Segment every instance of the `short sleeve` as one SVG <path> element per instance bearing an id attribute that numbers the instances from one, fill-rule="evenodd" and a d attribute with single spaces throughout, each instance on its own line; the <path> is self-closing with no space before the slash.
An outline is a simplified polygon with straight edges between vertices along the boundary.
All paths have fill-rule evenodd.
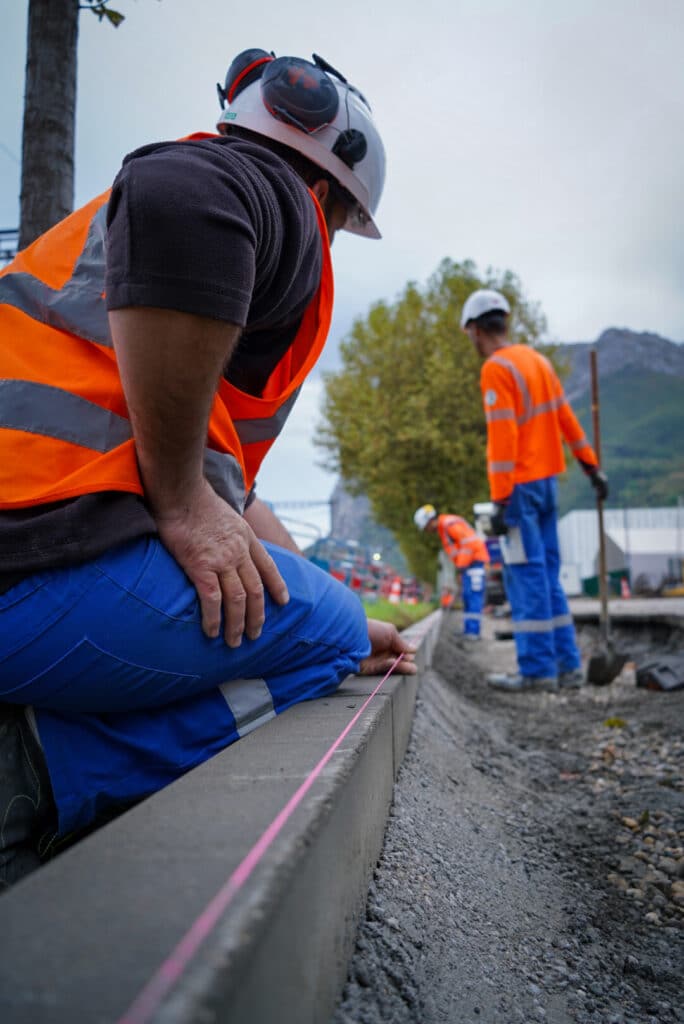
<path id="1" fill-rule="evenodd" d="M 246 325 L 255 279 L 255 220 L 238 176 L 231 176 L 230 159 L 220 162 L 209 158 L 202 148 L 178 142 L 140 151 L 126 160 L 114 183 L 107 212 L 107 260 L 105 284 L 108 310 L 131 306 L 152 306 L 221 319 L 242 326 Z"/>

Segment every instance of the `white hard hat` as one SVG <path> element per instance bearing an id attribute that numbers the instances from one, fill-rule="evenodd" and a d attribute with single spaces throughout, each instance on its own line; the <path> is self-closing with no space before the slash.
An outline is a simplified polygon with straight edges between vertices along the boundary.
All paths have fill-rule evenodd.
<path id="1" fill-rule="evenodd" d="M 222 112 L 217 125 L 217 131 L 227 135 L 230 126 L 242 127 L 275 140 L 299 152 L 331 175 L 357 202 L 349 214 L 343 229 L 371 238 L 381 238 L 374 219 L 385 181 L 385 152 L 368 104 L 363 95 L 323 59 L 314 54 L 312 62 L 293 57 L 277 57 L 262 50 L 246 50 L 236 57 L 227 74 L 225 87 L 218 86 L 220 101 L 229 104 Z"/>
<path id="2" fill-rule="evenodd" d="M 463 305 L 460 324 L 461 328 L 465 328 L 469 321 L 477 319 L 486 313 L 497 310 L 509 314 L 510 308 L 508 301 L 500 292 L 490 289 L 479 289 L 470 294 Z"/>
<path id="3" fill-rule="evenodd" d="M 435 507 L 430 504 L 425 504 L 416 510 L 414 517 L 414 523 L 420 530 L 424 530 L 428 524 L 437 514 Z"/>

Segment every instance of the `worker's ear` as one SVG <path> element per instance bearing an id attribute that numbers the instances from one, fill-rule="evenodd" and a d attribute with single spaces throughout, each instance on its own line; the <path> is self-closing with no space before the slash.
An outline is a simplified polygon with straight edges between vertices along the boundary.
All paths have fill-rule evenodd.
<path id="1" fill-rule="evenodd" d="M 330 192 L 330 183 L 325 179 L 319 179 L 311 186 L 311 190 L 321 206 L 323 206 Z"/>

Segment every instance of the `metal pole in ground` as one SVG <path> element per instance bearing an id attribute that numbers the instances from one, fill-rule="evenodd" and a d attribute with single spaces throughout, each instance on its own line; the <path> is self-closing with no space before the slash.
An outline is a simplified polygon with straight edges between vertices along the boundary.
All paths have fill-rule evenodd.
<path id="1" fill-rule="evenodd" d="M 609 640 L 609 624 L 607 606 L 607 578 L 606 553 L 603 510 L 603 500 L 597 496 L 598 527 L 599 539 L 599 569 L 600 631 L 602 641 L 607 648 Z M 590 352 L 593 434 L 594 448 L 599 465 L 601 465 L 600 415 L 598 383 L 597 358 L 596 352 L 593 348 Z"/>
<path id="2" fill-rule="evenodd" d="M 600 644 L 598 650 L 590 657 L 587 669 L 587 681 L 601 686 L 611 683 L 620 672 L 627 658 L 625 654 L 616 652 L 610 643 L 608 605 L 606 551 L 603 515 L 603 499 L 597 496 L 599 548 Z M 601 466 L 601 455 L 599 393 L 596 351 L 592 349 L 590 354 L 594 451 Z"/>

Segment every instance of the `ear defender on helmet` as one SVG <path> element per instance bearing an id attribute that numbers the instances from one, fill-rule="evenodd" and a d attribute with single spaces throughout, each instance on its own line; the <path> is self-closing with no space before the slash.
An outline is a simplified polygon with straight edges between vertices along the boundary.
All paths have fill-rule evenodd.
<path id="1" fill-rule="evenodd" d="M 244 88 L 259 79 L 263 104 L 272 116 L 310 134 L 330 124 L 335 118 L 339 109 L 339 94 L 329 76 L 333 75 L 350 88 L 344 76 L 319 56 L 314 53 L 314 63 L 295 57 L 276 58 L 274 54 L 258 48 L 252 48 L 242 52 L 233 60 L 227 73 L 224 86 L 216 85 L 222 110 L 236 98 Z M 350 128 L 340 132 L 332 150 L 351 170 L 367 155 L 367 143 L 364 134 L 357 129 Z M 352 90 L 358 95 L 363 98 L 357 90 Z"/>
<path id="2" fill-rule="evenodd" d="M 266 64 L 274 61 L 276 55 L 259 48 L 251 48 L 243 51 L 234 58 L 227 72 L 224 87 L 218 82 L 216 86 L 221 109 L 225 108 L 226 102 L 231 103 L 242 90 L 262 76 Z"/>
<path id="3" fill-rule="evenodd" d="M 337 90 L 327 74 L 309 61 L 292 57 L 282 57 L 274 60 L 264 70 L 261 81 L 261 93 L 264 104 L 271 115 L 310 134 L 333 122 L 339 108 L 339 98 Z"/>
<path id="4" fill-rule="evenodd" d="M 348 129 L 341 132 L 331 151 L 336 155 L 351 169 L 365 157 L 367 152 L 367 144 L 365 136 L 362 132 L 355 129 Z"/>

